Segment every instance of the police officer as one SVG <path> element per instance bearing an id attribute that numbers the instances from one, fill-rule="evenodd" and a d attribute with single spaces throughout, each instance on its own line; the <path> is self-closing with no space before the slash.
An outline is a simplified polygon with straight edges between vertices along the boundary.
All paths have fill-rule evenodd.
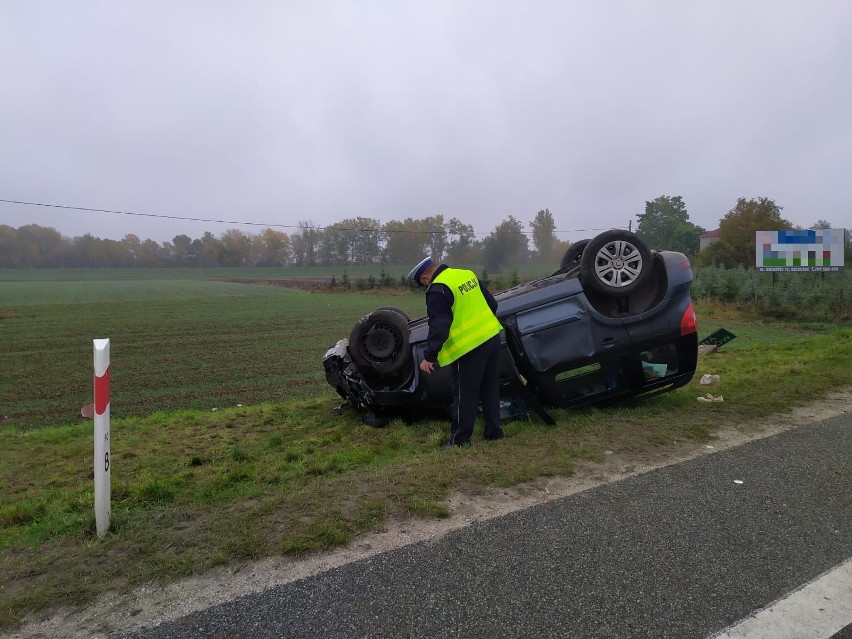
<path id="1" fill-rule="evenodd" d="M 497 302 L 488 290 L 481 287 L 473 271 L 452 268 L 435 262 L 429 256 L 415 266 L 408 275 L 409 279 L 427 288 L 426 297 L 429 331 L 423 360 L 419 365 L 422 373 L 431 374 L 436 364 L 451 367 L 452 379 L 451 436 L 443 448 L 470 444 L 478 404 L 481 400 L 485 419 L 484 440 L 501 439 L 504 435 L 500 425 L 499 402 L 499 355 L 501 326 L 495 315 Z"/>

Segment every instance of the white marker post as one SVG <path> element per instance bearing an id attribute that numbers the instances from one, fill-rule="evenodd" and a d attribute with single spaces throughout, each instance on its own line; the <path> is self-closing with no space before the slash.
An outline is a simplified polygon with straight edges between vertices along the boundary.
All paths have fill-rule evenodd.
<path id="1" fill-rule="evenodd" d="M 111 516 L 110 507 L 111 499 L 110 464 L 110 339 L 94 339 L 94 346 L 94 497 L 97 535 L 102 538 L 109 529 Z"/>

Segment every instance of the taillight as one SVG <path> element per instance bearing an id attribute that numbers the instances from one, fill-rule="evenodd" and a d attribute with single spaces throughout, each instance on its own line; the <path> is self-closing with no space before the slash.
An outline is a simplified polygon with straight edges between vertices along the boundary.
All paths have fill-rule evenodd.
<path id="1" fill-rule="evenodd" d="M 697 321 L 692 302 L 690 303 L 682 316 L 680 323 L 680 330 L 682 336 L 697 332 Z"/>

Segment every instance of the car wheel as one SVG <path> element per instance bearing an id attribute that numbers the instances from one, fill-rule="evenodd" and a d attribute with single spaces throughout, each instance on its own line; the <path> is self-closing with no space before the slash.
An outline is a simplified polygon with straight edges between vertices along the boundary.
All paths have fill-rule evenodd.
<path id="1" fill-rule="evenodd" d="M 651 269 L 651 253 L 645 244 L 633 233 L 620 230 L 612 230 L 602 233 L 589 241 L 580 259 L 582 282 L 595 290 L 609 296 L 625 296 L 637 290 L 649 277 Z"/>
<path id="2" fill-rule="evenodd" d="M 564 270 L 568 267 L 578 265 L 583 252 L 590 240 L 588 239 L 583 239 L 571 244 L 568 249 L 564 253 L 560 263 L 560 270 Z"/>
<path id="3" fill-rule="evenodd" d="M 388 307 L 381 307 L 375 311 L 391 311 L 396 313 L 400 315 L 404 318 L 406 322 L 409 322 L 411 318 L 405 311 L 396 307 L 386 306 Z"/>
<path id="4" fill-rule="evenodd" d="M 404 372 L 412 358 L 409 342 L 408 322 L 401 312 L 385 308 L 374 311 L 365 316 L 354 325 L 349 340 L 349 350 L 352 360 L 362 371 L 375 373 L 382 377 L 398 375 Z"/>

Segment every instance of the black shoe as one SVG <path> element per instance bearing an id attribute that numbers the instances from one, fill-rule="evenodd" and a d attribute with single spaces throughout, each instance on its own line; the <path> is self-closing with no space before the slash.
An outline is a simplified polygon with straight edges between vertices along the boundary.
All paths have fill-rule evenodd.
<path id="1" fill-rule="evenodd" d="M 499 430 L 494 433 L 486 435 L 485 434 L 483 438 L 486 440 L 499 440 L 504 438 L 506 436 L 502 430 Z"/>

